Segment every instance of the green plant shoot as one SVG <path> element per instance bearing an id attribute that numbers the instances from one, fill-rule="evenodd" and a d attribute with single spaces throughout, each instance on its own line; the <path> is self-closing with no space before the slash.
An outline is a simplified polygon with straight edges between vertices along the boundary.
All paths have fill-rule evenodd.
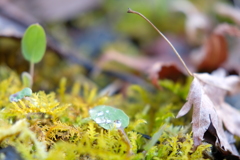
<path id="1" fill-rule="evenodd" d="M 32 85 L 32 80 L 31 75 L 27 72 L 23 72 L 21 75 L 22 82 L 24 87 L 31 87 Z"/>
<path id="2" fill-rule="evenodd" d="M 90 115 L 91 118 L 98 124 L 105 129 L 109 130 L 115 128 L 124 128 L 128 126 L 129 124 L 129 118 L 122 110 L 118 109 L 108 106 L 101 105 L 93 108 L 89 111 Z"/>
<path id="3" fill-rule="evenodd" d="M 38 63 L 42 58 L 45 52 L 46 48 L 46 37 L 44 29 L 38 24 L 34 24 L 30 26 L 29 26 L 25 32 L 21 42 L 21 47 L 24 58 L 30 62 L 30 73 L 33 78 L 34 70 L 34 63 Z"/>
<path id="4" fill-rule="evenodd" d="M 31 96 L 32 94 L 32 90 L 29 88 L 24 88 L 24 89 L 16 93 L 11 95 L 9 98 L 10 102 L 16 102 L 22 99 L 27 96 Z"/>

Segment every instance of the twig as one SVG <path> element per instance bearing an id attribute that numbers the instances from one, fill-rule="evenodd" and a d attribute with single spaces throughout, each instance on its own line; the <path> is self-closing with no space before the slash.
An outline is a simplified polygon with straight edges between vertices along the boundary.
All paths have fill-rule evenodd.
<path id="1" fill-rule="evenodd" d="M 154 24 L 143 15 L 141 13 L 134 11 L 129 8 L 128 7 L 128 12 L 126 13 L 131 13 L 136 14 L 140 16 L 146 20 L 161 36 L 165 39 L 172 48 L 177 56 L 180 60 L 184 66 L 190 76 L 193 76 L 192 72 L 190 71 L 181 57 L 175 48 L 171 43 L 164 35 L 164 34 L 160 32 Z"/>

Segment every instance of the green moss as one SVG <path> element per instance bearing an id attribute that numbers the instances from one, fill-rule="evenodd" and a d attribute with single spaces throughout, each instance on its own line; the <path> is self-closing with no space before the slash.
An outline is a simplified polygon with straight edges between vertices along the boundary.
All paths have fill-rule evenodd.
<path id="1" fill-rule="evenodd" d="M 59 88 L 56 92 L 46 93 L 42 91 L 33 92 L 31 96 L 23 99 L 17 102 L 10 102 L 8 98 L 11 94 L 20 91 L 23 87 L 18 75 L 11 71 L 5 68 L 8 74 L 0 73 L 0 105 L 1 109 L 0 114 L 0 147 L 3 148 L 9 145 L 14 146 L 21 156 L 25 159 L 51 160 L 56 159 L 62 160 L 82 159 L 101 160 L 110 159 L 115 160 L 130 159 L 134 160 L 147 159 L 154 159 L 158 160 L 175 159 L 204 159 L 202 152 L 210 151 L 211 145 L 207 144 L 201 144 L 194 152 L 192 135 L 185 126 L 191 122 L 185 123 L 174 118 L 182 103 L 182 98 L 187 93 L 177 90 L 171 91 L 174 84 L 168 83 L 168 89 L 152 92 L 143 89 L 139 86 L 131 86 L 124 97 L 120 95 L 108 96 L 100 96 L 97 88 L 86 83 L 82 84 L 77 82 L 73 84 L 71 91 L 66 89 L 67 79 L 63 78 L 59 83 Z M 125 129 L 126 135 L 116 129 L 106 130 L 102 128 L 92 120 L 88 119 L 90 109 L 99 105 L 106 105 L 115 106 L 123 110 L 130 118 L 130 125 Z M 152 141 L 146 139 L 138 132 L 152 136 L 155 135 Z M 158 129 L 162 127 L 161 133 Z M 145 149 L 146 144 L 150 145 Z M 156 141 L 160 143 L 151 143 Z M 129 139 L 130 143 L 125 139 Z"/>

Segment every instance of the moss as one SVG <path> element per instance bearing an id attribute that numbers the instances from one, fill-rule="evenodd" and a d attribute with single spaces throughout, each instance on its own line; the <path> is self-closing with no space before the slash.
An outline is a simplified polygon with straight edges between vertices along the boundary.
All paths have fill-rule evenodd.
<path id="1" fill-rule="evenodd" d="M 0 73 L 0 105 L 1 109 L 0 116 L 0 147 L 4 148 L 10 145 L 15 147 L 19 154 L 25 159 L 51 160 L 55 159 L 64 160 L 81 159 L 102 160 L 100 159 L 125 160 L 130 159 L 134 160 L 147 159 L 165 160 L 182 159 L 205 159 L 202 152 L 210 151 L 211 145 L 207 144 L 202 144 L 195 151 L 192 147 L 193 143 L 192 135 L 184 125 L 190 122 L 176 120 L 174 116 L 183 103 L 182 98 L 187 93 L 177 90 L 171 91 L 172 83 L 167 83 L 168 88 L 161 91 L 150 92 L 138 86 L 131 86 L 124 97 L 120 95 L 108 96 L 100 96 L 97 87 L 86 84 L 74 83 L 71 91 L 66 88 L 67 78 L 60 79 L 58 91 L 47 93 L 40 91 L 34 92 L 30 97 L 11 103 L 8 99 L 10 95 L 22 89 L 23 87 L 18 75 L 8 69 L 1 69 L 1 71 L 6 70 L 8 74 Z M 115 129 L 111 130 L 105 130 L 93 121 L 88 119 L 89 115 L 88 110 L 99 105 L 106 105 L 115 106 L 125 111 L 130 118 L 130 125 L 125 129 L 126 135 Z M 146 144 L 150 144 L 148 139 L 144 138 L 144 134 L 154 136 L 154 140 L 160 142 L 148 145 L 148 149 L 145 148 Z M 158 129 L 163 126 L 166 126 L 160 133 Z M 127 142 L 126 138 L 130 140 L 130 144 Z"/>

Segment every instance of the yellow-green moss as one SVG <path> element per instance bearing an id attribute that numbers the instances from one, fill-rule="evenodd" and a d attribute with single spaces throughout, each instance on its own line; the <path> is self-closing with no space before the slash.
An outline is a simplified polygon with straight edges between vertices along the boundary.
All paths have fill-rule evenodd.
<path id="1" fill-rule="evenodd" d="M 32 96 L 23 99 L 17 102 L 9 102 L 8 97 L 12 94 L 22 89 L 23 87 L 19 78 L 14 72 L 8 71 L 9 74 L 0 80 L 0 105 L 1 109 L 0 114 L 0 147 L 3 148 L 9 145 L 14 146 L 23 158 L 27 160 L 37 159 L 38 160 L 53 160 L 57 159 L 68 160 L 79 159 L 104 160 L 108 159 L 117 160 L 123 160 L 131 159 L 135 160 L 146 159 L 166 160 L 179 159 L 193 160 L 204 159 L 203 155 L 203 151 L 209 151 L 212 145 L 206 144 L 200 145 L 194 152 L 192 147 L 193 143 L 192 134 L 185 128 L 174 125 L 184 125 L 182 121 L 178 123 L 174 116 L 177 110 L 181 107 L 179 104 L 183 103 L 180 98 L 186 95 L 176 96 L 173 92 L 164 90 L 153 93 L 143 89 L 139 86 L 134 86 L 130 87 L 125 97 L 117 95 L 115 96 L 99 96 L 97 88 L 86 84 L 74 83 L 71 91 L 66 92 L 66 88 L 67 78 L 60 80 L 59 88 L 56 92 L 46 93 L 42 91 L 33 92 Z M 109 105 L 118 107 L 124 110 L 130 118 L 130 124 L 125 130 L 128 140 L 129 138 L 130 144 L 126 141 L 126 136 L 117 130 L 105 130 L 93 121 L 88 119 L 89 115 L 88 110 L 98 105 Z M 149 150 L 144 150 L 144 146 L 149 142 L 142 135 L 137 133 L 137 131 L 152 136 L 157 132 L 158 128 L 164 125 L 167 126 L 160 135 L 158 139 L 160 143 L 150 146 Z"/>

